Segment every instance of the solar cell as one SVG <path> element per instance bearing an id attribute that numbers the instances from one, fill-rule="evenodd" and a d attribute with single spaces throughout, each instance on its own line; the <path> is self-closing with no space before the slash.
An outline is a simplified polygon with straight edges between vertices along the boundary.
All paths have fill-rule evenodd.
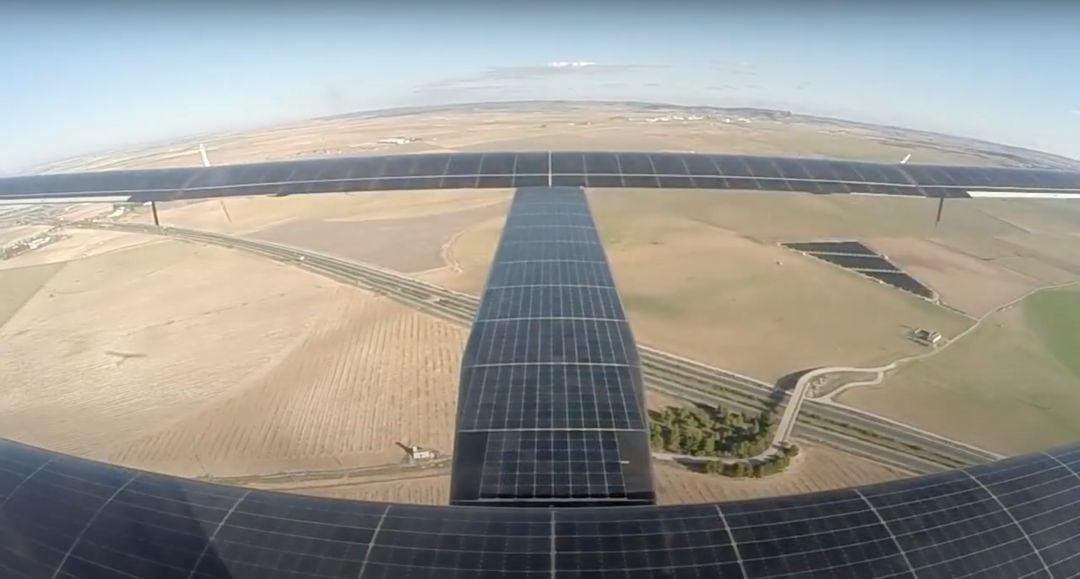
<path id="1" fill-rule="evenodd" d="M 819 495 L 815 502 L 808 504 L 795 497 L 720 506 L 748 576 L 760 577 L 808 575 L 837 577 L 910 576 L 910 568 L 895 540 L 876 513 L 856 491 L 846 490 Z"/>
<path id="2" fill-rule="evenodd" d="M 796 159 L 788 159 L 778 158 L 773 160 L 774 165 L 778 170 L 781 177 L 787 179 L 809 179 L 813 178 L 807 172 L 802 163 Z"/>
<path id="3" fill-rule="evenodd" d="M 900 272 L 894 273 L 890 272 L 868 271 L 862 272 L 862 274 L 898 288 L 928 299 L 932 299 L 935 296 L 933 291 L 908 274 Z"/>
<path id="4" fill-rule="evenodd" d="M 863 490 L 863 494 L 881 516 L 901 547 L 917 574 L 954 577 L 983 573 L 1012 577 L 1037 575 L 1045 568 L 1021 529 L 993 496 L 976 480 L 961 471 L 937 476 L 898 482 L 881 488 Z"/>
<path id="5" fill-rule="evenodd" d="M 657 175 L 648 154 L 642 153 L 618 153 L 617 159 L 624 175 Z"/>
<path id="6" fill-rule="evenodd" d="M 587 187 L 596 187 L 607 188 L 616 187 L 616 188 L 625 186 L 622 175 L 602 175 L 586 174 L 585 185 Z"/>
<path id="7" fill-rule="evenodd" d="M 831 162 L 819 159 L 800 159 L 799 162 L 806 171 L 810 179 L 832 181 L 841 180 L 841 177 L 831 169 Z"/>
<path id="8" fill-rule="evenodd" d="M 712 505 L 694 505 L 661 509 L 637 508 L 563 510 L 555 513 L 555 570 L 560 576 L 613 577 L 744 577 L 738 554 L 732 545 L 731 536 L 717 510 Z"/>
<path id="9" fill-rule="evenodd" d="M 551 170 L 553 174 L 573 174 L 582 175 L 585 173 L 584 154 L 579 152 L 553 152 L 551 158 Z"/>
<path id="10" fill-rule="evenodd" d="M 832 242 L 791 242 L 783 243 L 784 246 L 795 250 L 813 253 L 827 253 L 850 254 L 873 256 L 877 256 L 876 252 L 859 242 L 853 241 L 834 241 Z"/>
<path id="11" fill-rule="evenodd" d="M 613 279 L 605 263 L 584 261 L 494 263 L 490 272 L 487 289 L 509 286 L 552 285 L 606 286 L 613 285 Z"/>
<path id="12" fill-rule="evenodd" d="M 915 185 L 935 189 L 935 196 L 967 197 L 965 189 L 1046 192 L 1080 192 L 1080 172 L 1027 169 L 888 164 L 775 157 L 670 153 L 556 152 L 500 152 L 408 155 L 319 159 L 200 168 L 113 171 L 0 179 L 0 197 L 32 198 L 80 195 L 96 196 L 102 200 L 111 196 L 130 196 L 134 201 L 209 198 L 232 195 L 325 193 L 330 192 L 440 188 L 567 186 L 574 187 L 663 187 L 798 191 L 821 193 L 927 194 Z M 941 187 L 957 188 L 946 193 Z"/>
<path id="13" fill-rule="evenodd" d="M 647 433 L 638 355 L 582 190 L 578 189 L 542 188 L 516 191 L 463 361 L 457 436 L 454 457 L 452 501 L 461 504 L 481 501 L 652 501 Z"/>
<path id="14" fill-rule="evenodd" d="M 526 175 L 518 174 L 513 177 L 512 186 L 516 188 L 537 187 L 549 184 L 549 175 Z"/>
<path id="15" fill-rule="evenodd" d="M 552 543 L 550 514 L 541 510 L 472 509 L 450 512 L 437 508 L 417 506 L 395 505 L 389 508 L 379 528 L 361 577 L 396 577 L 469 578 L 486 575 L 526 578 L 531 577 L 550 577 Z"/>
<path id="16" fill-rule="evenodd" d="M 536 152 L 532 153 L 518 153 L 516 161 L 515 170 L 516 174 L 521 175 L 527 174 L 540 175 L 547 175 L 549 172 L 549 153 L 545 152 Z"/>
<path id="17" fill-rule="evenodd" d="M 452 155 L 446 169 L 446 175 L 451 176 L 466 176 L 477 175 L 479 172 L 480 164 L 482 160 L 482 155 L 471 153 L 461 153 Z"/>
<path id="18" fill-rule="evenodd" d="M 487 153 L 483 155 L 479 173 L 486 175 L 513 175 L 515 171 L 516 155 L 512 153 Z"/>
<path id="19" fill-rule="evenodd" d="M 707 156 L 701 155 L 684 155 L 683 158 L 691 175 L 696 176 L 716 176 L 720 175 L 720 171 L 715 164 Z"/>
<path id="20" fill-rule="evenodd" d="M 584 154 L 586 171 L 591 174 L 609 174 L 618 175 L 622 173 L 615 153 L 601 152 L 589 152 Z"/>
<path id="21" fill-rule="evenodd" d="M 556 509 L 455 508 L 354 502 L 227 487 L 157 475 L 67 457 L 0 440 L 0 470 L 24 473 L 28 480 L 0 510 L 0 575 L 15 577 L 310 577 L 724 577 L 1069 577 L 1080 571 L 1080 510 L 1080 447 L 1073 447 L 929 477 L 825 493 L 711 505 Z M 581 430 L 501 431 L 486 451 L 525 470 L 526 476 L 489 478 L 485 488 L 517 505 L 523 493 L 541 497 L 555 489 L 572 489 L 579 505 L 595 504 L 596 489 L 617 490 L 620 475 L 629 494 L 634 474 L 611 460 L 612 450 L 625 457 L 623 432 Z M 563 452 L 570 462 L 555 460 Z"/>
<path id="22" fill-rule="evenodd" d="M 624 317 L 618 295 L 614 288 L 605 287 L 558 286 L 491 288 L 486 291 L 477 317 L 478 321 L 543 317 L 560 318 L 595 318 L 621 321 Z"/>
<path id="23" fill-rule="evenodd" d="M 865 257 L 841 255 L 819 254 L 813 254 L 818 258 L 843 267 L 853 269 L 887 270 L 892 271 L 898 271 L 895 265 L 880 257 Z"/>
<path id="24" fill-rule="evenodd" d="M 648 155 L 656 175 L 688 175 L 689 173 L 687 166 L 682 160 L 682 155 L 658 153 Z"/>
<path id="25" fill-rule="evenodd" d="M 587 176 L 583 173 L 578 174 L 561 174 L 553 175 L 551 179 L 552 185 L 559 187 L 575 188 L 587 186 Z"/>
<path id="26" fill-rule="evenodd" d="M 611 364 L 509 364 L 464 368 L 461 381 L 471 386 L 463 395 L 458 427 L 459 431 L 511 429 L 579 429 L 596 428 L 641 430 L 645 420 L 634 393 L 640 386 L 640 380 L 629 365 Z"/>

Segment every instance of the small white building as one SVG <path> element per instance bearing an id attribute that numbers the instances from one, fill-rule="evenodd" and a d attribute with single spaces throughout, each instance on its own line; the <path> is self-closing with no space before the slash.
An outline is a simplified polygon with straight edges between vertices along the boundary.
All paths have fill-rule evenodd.
<path id="1" fill-rule="evenodd" d="M 436 454 L 434 450 L 422 448 L 414 445 L 415 446 L 409 446 L 407 450 L 410 460 L 419 460 L 432 459 L 436 458 Z"/>
<path id="2" fill-rule="evenodd" d="M 921 328 L 917 328 L 913 333 L 912 336 L 914 340 L 925 345 L 935 347 L 941 344 L 943 337 L 939 332 Z"/>

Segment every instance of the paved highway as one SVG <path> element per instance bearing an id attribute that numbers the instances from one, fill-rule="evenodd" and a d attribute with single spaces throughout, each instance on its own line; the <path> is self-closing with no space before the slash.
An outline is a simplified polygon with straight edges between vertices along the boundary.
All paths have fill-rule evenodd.
<path id="1" fill-rule="evenodd" d="M 995 460 L 1000 457 L 990 452 L 852 408 L 804 400 L 800 413 L 791 412 L 790 427 L 795 436 L 846 450 L 855 454 L 914 473 L 921 474 Z M 241 249 L 298 265 L 344 282 L 356 284 L 407 303 L 421 310 L 454 322 L 471 325 L 479 303 L 478 298 L 409 277 L 403 274 L 375 266 L 357 263 L 311 251 L 263 241 L 187 229 L 107 222 L 81 222 L 68 226 L 168 235 L 188 240 Z M 680 399 L 742 410 L 757 411 L 782 404 L 788 396 L 761 382 L 652 348 L 641 347 L 643 374 L 648 387 Z"/>

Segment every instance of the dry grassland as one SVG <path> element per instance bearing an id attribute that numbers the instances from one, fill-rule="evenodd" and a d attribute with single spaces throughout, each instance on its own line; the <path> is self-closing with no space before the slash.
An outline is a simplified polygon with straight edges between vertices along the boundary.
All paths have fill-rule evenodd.
<path id="1" fill-rule="evenodd" d="M 401 460 L 396 441 L 450 448 L 458 362 L 465 331 L 391 302 L 297 269 L 230 250 L 166 242 L 66 263 L 0 330 L 5 350 L 4 388 L 0 390 L 0 435 L 62 451 L 175 474 L 222 476 Z"/>
<path id="2" fill-rule="evenodd" d="M 18 268 L 0 269 L 0 328 L 13 316 L 63 267 L 63 263 L 54 263 Z"/>
<path id="3" fill-rule="evenodd" d="M 320 303 L 321 314 L 305 336 L 258 376 L 247 381 L 241 391 L 200 412 L 189 415 L 136 440 L 110 455 L 110 460 L 127 464 L 154 465 L 154 469 L 188 475 L 212 473 L 218 476 L 397 463 L 405 457 L 400 444 L 418 444 L 448 453 L 452 448 L 456 409 L 458 368 L 466 330 L 411 310 L 387 299 L 363 295 L 360 291 L 342 287 Z"/>
<path id="4" fill-rule="evenodd" d="M 163 224 L 227 233 L 244 234 L 255 232 L 296 221 L 317 220 L 349 223 L 437 216 L 450 212 L 489 207 L 510 199 L 506 190 L 447 190 L 441 191 L 364 192 L 341 194 L 297 195 L 282 197 L 239 197 L 220 200 L 162 203 L 159 207 L 159 215 Z M 150 222 L 149 209 L 140 208 L 130 218 L 143 222 Z"/>
<path id="5" fill-rule="evenodd" d="M 251 237 L 284 244 L 297 246 L 362 262 L 372 263 L 407 273 L 411 273 L 443 267 L 447 264 L 444 248 L 458 233 L 486 220 L 501 219 L 507 212 L 507 203 L 500 202 L 482 207 L 447 212 L 434 217 L 401 218 L 358 221 L 314 220 L 294 221 L 252 233 Z"/>
<path id="6" fill-rule="evenodd" d="M 4 227 L 0 226 L 0 248 L 20 240 L 33 237 L 40 233 L 43 233 L 50 228 L 46 226 L 24 225 L 18 225 L 16 226 Z"/>
<path id="7" fill-rule="evenodd" d="M 1002 304 L 1013 300 L 1042 285 L 1042 281 L 1001 266 L 992 262 L 979 259 L 930 240 L 911 237 L 873 237 L 868 240 L 872 246 L 906 271 L 938 292 L 940 301 L 976 317 L 983 316 Z"/>
<path id="8" fill-rule="evenodd" d="M 8 260 L 0 260 L 0 270 L 19 268 L 45 264 L 59 263 L 83 259 L 141 246 L 161 242 L 161 237 L 96 230 L 82 230 L 66 229 L 61 233 L 66 237 L 36 250 L 20 254 Z"/>
<path id="9" fill-rule="evenodd" d="M 291 196 L 282 198 L 253 197 L 166 205 L 159 209 L 160 221 L 166 225 L 240 235 L 304 248 L 352 260 L 374 264 L 410 273 L 443 267 L 448 261 L 445 250 L 457 234 L 484 222 L 502 219 L 508 207 L 509 191 L 423 191 L 410 192 Z M 134 221 L 149 222 L 150 216 L 144 208 L 129 217 Z"/>
<path id="10" fill-rule="evenodd" d="M 172 421 L 179 416 L 216 403 L 302 336 L 312 312 L 308 303 L 319 303 L 325 282 L 309 274 L 281 274 L 285 267 L 222 249 L 163 242 L 68 263 L 0 329 L 0 341 L 5 347 L 4 386 L 0 394 L 0 428 L 4 436 L 94 458 L 106 458 L 111 450 Z"/>
<path id="11" fill-rule="evenodd" d="M 387 481 L 363 482 L 359 484 L 351 483 L 318 487 L 307 487 L 288 491 L 301 494 L 355 500 L 434 505 L 445 505 L 449 503 L 450 487 L 450 475 L 445 473 L 430 476 L 401 478 L 397 480 Z"/>

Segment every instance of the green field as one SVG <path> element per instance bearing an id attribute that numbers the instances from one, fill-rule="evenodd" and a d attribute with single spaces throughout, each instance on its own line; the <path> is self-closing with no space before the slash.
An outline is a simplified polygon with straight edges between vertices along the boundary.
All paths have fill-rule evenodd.
<path id="1" fill-rule="evenodd" d="M 1037 334 L 1043 345 L 1055 359 L 1080 379 L 1080 290 L 1071 289 L 1040 292 L 1024 302 L 1025 311 L 1032 328 Z"/>
<path id="2" fill-rule="evenodd" d="M 0 326 L 7 322 L 28 301 L 63 267 L 65 263 L 52 263 L 28 267 L 0 270 Z"/>
<path id="3" fill-rule="evenodd" d="M 1080 440 L 1080 331 L 1080 290 L 1039 292 L 1017 306 L 992 315 L 976 330 L 959 342 L 937 355 L 905 365 L 880 386 L 851 389 L 839 396 L 839 401 L 1007 454 L 1035 451 Z"/>

